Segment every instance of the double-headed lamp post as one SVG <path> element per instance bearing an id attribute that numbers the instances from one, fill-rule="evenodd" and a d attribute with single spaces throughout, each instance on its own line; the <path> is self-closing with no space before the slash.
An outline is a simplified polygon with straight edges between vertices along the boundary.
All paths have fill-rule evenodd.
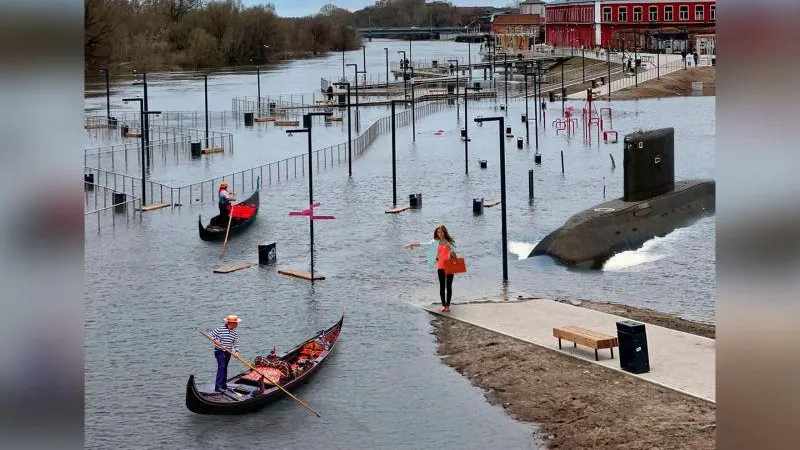
<path id="1" fill-rule="evenodd" d="M 307 133 L 308 159 L 309 198 L 309 208 L 313 203 L 313 183 L 312 160 L 312 130 L 313 116 L 324 116 L 328 117 L 332 115 L 332 112 L 311 112 L 303 115 L 303 122 L 304 128 L 287 130 L 286 132 L 291 136 L 292 133 Z M 309 215 L 310 237 L 310 267 L 311 281 L 313 284 L 314 278 L 314 227 L 313 208 Z"/>
<path id="2" fill-rule="evenodd" d="M 144 99 L 140 97 L 135 98 L 124 98 L 123 102 L 127 104 L 129 102 L 134 101 L 139 103 L 140 111 L 140 134 L 141 156 L 142 193 L 141 199 L 143 207 L 146 204 L 146 191 L 145 187 L 146 175 L 146 151 L 144 124 L 146 117 L 151 114 L 161 114 L 161 111 L 144 111 Z"/>
<path id="3" fill-rule="evenodd" d="M 501 203 L 501 211 L 502 255 L 503 281 L 507 283 L 508 279 L 507 246 L 507 233 L 506 210 L 506 197 L 505 174 L 505 151 L 504 128 L 504 116 L 494 116 L 496 117 L 477 118 L 473 120 L 477 123 L 489 121 L 497 121 L 499 126 L 500 160 Z"/>
<path id="4" fill-rule="evenodd" d="M 468 174 L 468 169 L 469 165 L 468 160 L 468 144 L 469 140 L 468 131 L 468 110 L 467 106 L 468 100 L 468 92 L 471 90 L 476 92 L 481 90 L 481 86 L 465 86 L 465 99 L 464 103 L 465 119 L 465 134 L 464 139 L 465 161 L 465 174 L 469 175 Z"/>
<path id="5" fill-rule="evenodd" d="M 412 102 L 409 100 L 390 100 L 391 108 L 391 139 L 392 161 L 392 174 L 393 196 L 393 207 L 397 207 L 396 184 L 396 135 L 395 116 L 396 104 L 400 103 L 407 104 Z"/>
<path id="6" fill-rule="evenodd" d="M 348 125 L 348 172 L 350 177 L 352 177 L 352 144 L 351 109 L 350 111 L 351 103 L 351 99 L 350 95 L 351 91 L 351 86 L 349 82 L 341 82 L 337 83 L 334 83 L 334 85 L 341 86 L 346 86 L 347 92 L 347 103 Z"/>
<path id="7" fill-rule="evenodd" d="M 359 130 L 360 119 L 359 108 L 359 103 L 358 84 L 357 77 L 359 73 L 366 73 L 366 72 L 358 70 L 358 65 L 354 63 L 349 63 L 345 65 L 354 68 L 354 75 L 355 93 L 356 103 L 355 101 L 356 113 L 356 130 Z"/>

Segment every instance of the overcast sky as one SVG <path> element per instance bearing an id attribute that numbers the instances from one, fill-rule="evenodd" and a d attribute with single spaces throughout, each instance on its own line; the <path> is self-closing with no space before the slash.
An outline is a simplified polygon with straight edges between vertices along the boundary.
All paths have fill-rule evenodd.
<path id="1" fill-rule="evenodd" d="M 243 0 L 244 6 L 251 6 L 271 3 L 275 5 L 278 16 L 290 17 L 305 16 L 318 12 L 321 7 L 329 3 L 353 11 L 375 4 L 375 0 Z M 512 3 L 512 0 L 450 0 L 450 3 L 459 6 L 490 6 L 503 7 Z"/>

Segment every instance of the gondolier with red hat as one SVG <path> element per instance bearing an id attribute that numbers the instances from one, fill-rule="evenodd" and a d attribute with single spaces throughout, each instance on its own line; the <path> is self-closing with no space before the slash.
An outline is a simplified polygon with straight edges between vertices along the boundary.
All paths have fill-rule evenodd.
<path id="1" fill-rule="evenodd" d="M 234 193 L 229 191 L 227 182 L 223 181 L 220 185 L 218 193 L 218 202 L 220 214 L 220 219 L 226 219 L 231 209 L 231 200 L 235 200 Z"/>
<path id="2" fill-rule="evenodd" d="M 217 371 L 215 383 L 215 391 L 221 392 L 227 389 L 226 380 L 227 382 L 227 368 L 232 354 L 227 351 L 230 350 L 239 355 L 238 335 L 235 329 L 241 320 L 237 315 L 230 315 L 225 318 L 225 323 L 210 332 L 209 336 L 221 346 L 225 348 L 225 350 L 219 347 L 215 347 L 214 353 L 217 363 Z"/>

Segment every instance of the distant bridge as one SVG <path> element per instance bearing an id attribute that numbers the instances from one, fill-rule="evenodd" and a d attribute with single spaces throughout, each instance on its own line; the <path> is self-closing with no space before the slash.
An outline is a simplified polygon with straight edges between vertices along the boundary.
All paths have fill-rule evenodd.
<path id="1" fill-rule="evenodd" d="M 373 28 L 357 28 L 358 32 L 370 39 L 374 37 L 390 37 L 402 35 L 415 35 L 437 37 L 443 34 L 449 35 L 458 34 L 470 34 L 475 33 L 470 28 L 464 27 L 391 27 Z"/>

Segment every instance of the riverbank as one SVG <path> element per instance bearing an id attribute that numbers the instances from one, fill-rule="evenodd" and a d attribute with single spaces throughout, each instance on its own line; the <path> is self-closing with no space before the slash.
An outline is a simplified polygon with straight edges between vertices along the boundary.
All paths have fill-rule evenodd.
<path id="1" fill-rule="evenodd" d="M 463 322 L 437 316 L 432 322 L 438 342 L 438 352 L 441 360 L 469 379 L 473 384 L 486 390 L 485 396 L 490 403 L 501 406 L 515 419 L 535 423 L 540 427 L 536 437 L 550 448 L 624 448 L 633 449 L 674 448 L 675 442 L 681 442 L 684 449 L 715 449 L 716 408 L 714 404 L 675 392 L 631 376 Z M 715 335 L 715 326 L 690 321 L 654 311 L 616 304 L 584 301 L 578 306 L 620 315 L 703 336 Z"/>
<path id="2" fill-rule="evenodd" d="M 654 79 L 639 83 L 639 86 L 622 89 L 611 93 L 612 100 L 626 100 L 686 96 L 716 96 L 716 66 L 709 67 L 689 68 L 685 70 L 679 70 L 662 76 L 658 79 Z M 692 82 L 703 82 L 703 91 L 696 93 L 692 91 Z M 602 95 L 600 99 L 605 99 L 608 95 Z"/>

